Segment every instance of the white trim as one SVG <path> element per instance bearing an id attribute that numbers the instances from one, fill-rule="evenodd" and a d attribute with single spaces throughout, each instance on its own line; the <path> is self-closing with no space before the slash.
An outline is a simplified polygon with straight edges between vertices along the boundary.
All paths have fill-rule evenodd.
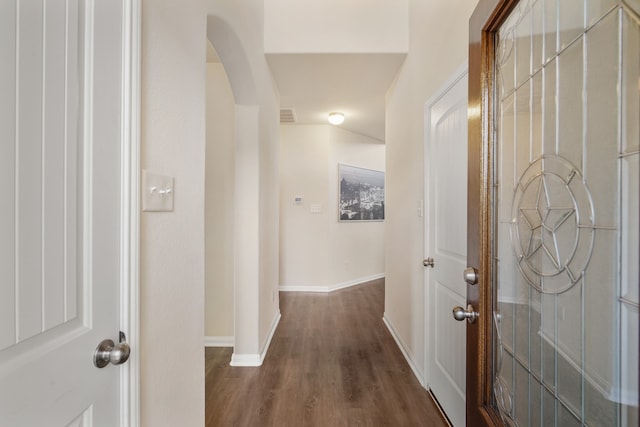
<path id="1" fill-rule="evenodd" d="M 267 352 L 278 325 L 281 318 L 281 314 L 279 310 L 278 311 L 272 322 L 270 330 L 264 342 L 261 350 L 260 359 L 261 364 L 263 362 Z"/>
<path id="2" fill-rule="evenodd" d="M 538 335 L 548 343 L 557 353 L 589 383 L 599 392 L 609 400 L 612 401 L 629 405 L 637 404 L 638 398 L 637 391 L 631 392 L 627 394 L 622 393 L 620 389 L 614 387 L 596 372 L 589 372 L 581 368 L 579 364 L 574 361 L 577 357 L 567 346 L 560 342 L 555 342 L 554 337 L 546 333 L 542 329 L 538 329 Z M 620 401 L 623 399 L 624 395 L 624 401 Z"/>
<path id="3" fill-rule="evenodd" d="M 123 199 L 122 214 L 122 275 L 120 327 L 126 334 L 128 342 L 132 349 L 128 362 L 122 367 L 120 377 L 120 426 L 136 427 L 140 425 L 140 332 L 139 259 L 139 223 L 140 219 L 139 198 L 140 154 L 140 70 L 141 24 L 141 0 L 124 1 L 123 12 L 123 58 L 122 74 L 123 82 L 122 105 L 122 139 L 123 143 L 122 156 L 123 171 L 122 194 Z"/>
<path id="4" fill-rule="evenodd" d="M 518 305 L 522 305 L 531 306 L 536 312 L 541 313 L 541 301 L 530 301 L 525 297 L 500 296 L 498 296 L 498 303 L 502 303 Z"/>
<path id="5" fill-rule="evenodd" d="M 83 174 L 81 190 L 82 194 L 82 246 L 81 250 L 83 259 L 82 278 L 86 291 L 83 296 L 83 312 L 81 316 L 83 324 L 91 327 L 91 320 L 93 316 L 92 295 L 93 259 L 92 255 L 93 229 L 93 217 L 92 213 L 93 201 L 93 178 L 92 168 L 93 164 L 93 147 L 95 142 L 93 138 L 94 76 L 94 50 L 95 46 L 94 37 L 95 28 L 94 3 L 87 1 L 82 26 L 83 36 L 85 40 L 84 50 L 82 59 L 83 63 L 83 79 L 84 86 L 82 93 L 84 105 L 82 105 L 83 124 L 82 128 L 84 147 L 81 173 Z"/>
<path id="6" fill-rule="evenodd" d="M 425 102 L 425 110 L 428 109 L 430 110 L 432 106 L 436 103 L 448 92 L 468 73 L 468 59 L 465 59 L 457 68 L 451 75 L 441 86 L 439 90 Z M 425 128 L 430 131 L 430 126 Z"/>
<path id="7" fill-rule="evenodd" d="M 576 360 L 581 358 L 566 345 L 558 340 L 552 335 L 539 328 L 537 333 L 553 349 L 580 375 L 595 389 L 609 400 L 614 402 L 632 406 L 637 405 L 639 396 L 637 388 L 634 390 L 623 388 L 619 381 L 614 380 L 618 385 L 612 384 L 593 369 L 583 369 Z"/>
<path id="8" fill-rule="evenodd" d="M 305 292 L 324 293 L 328 293 L 365 283 L 374 280 L 380 279 L 385 277 L 385 273 L 373 275 L 359 278 L 336 284 L 327 286 L 299 285 L 282 285 L 278 288 L 280 292 Z"/>
<path id="9" fill-rule="evenodd" d="M 204 336 L 204 347 L 234 347 L 234 336 Z"/>
<path id="10" fill-rule="evenodd" d="M 239 367 L 257 367 L 262 365 L 262 361 L 259 354 L 241 354 L 233 353 L 231 359 L 230 366 Z"/>
<path id="11" fill-rule="evenodd" d="M 640 395 L 637 389 L 630 389 L 620 386 L 616 387 L 612 387 L 607 397 L 611 401 L 625 405 L 630 406 L 637 406 Z"/>
<path id="12" fill-rule="evenodd" d="M 423 219 L 423 258 L 426 259 L 429 255 L 430 250 L 428 237 L 429 229 L 429 213 L 427 204 L 430 199 L 429 188 L 430 190 L 429 173 L 430 148 L 431 128 L 431 111 L 434 105 L 444 96 L 462 79 L 468 75 L 468 57 L 451 75 L 440 87 L 440 89 L 425 102 L 424 113 L 424 121 L 425 125 L 424 130 L 423 155 L 423 170 L 424 198 L 422 203 Z M 424 315 L 423 319 L 424 331 L 424 360 L 425 380 L 422 385 L 428 389 L 430 358 L 429 360 L 430 349 L 429 319 L 431 314 L 429 308 L 430 291 L 429 282 L 430 269 L 426 268 L 423 271 L 424 298 L 423 301 Z"/>
<path id="13" fill-rule="evenodd" d="M 269 332 L 261 350 L 261 354 L 238 354 L 234 352 L 231 359 L 230 366 L 245 367 L 254 367 L 261 366 L 263 362 L 278 325 L 281 318 L 281 314 L 279 310 L 273 321 Z"/>
<path id="14" fill-rule="evenodd" d="M 402 340 L 390 321 L 385 312 L 382 319 L 386 326 L 402 353 L 405 359 L 409 365 L 412 371 L 419 382 L 423 387 L 427 387 L 423 373 L 419 370 L 418 366 L 414 362 L 411 353 Z"/>

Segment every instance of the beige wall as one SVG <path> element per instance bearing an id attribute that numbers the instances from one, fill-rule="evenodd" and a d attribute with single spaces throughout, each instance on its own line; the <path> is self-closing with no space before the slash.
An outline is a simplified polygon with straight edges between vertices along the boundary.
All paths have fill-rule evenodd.
<path id="1" fill-rule="evenodd" d="M 424 372 L 424 291 L 422 259 L 424 242 L 423 227 L 424 219 L 417 214 L 418 203 L 424 199 L 424 104 L 466 59 L 468 50 L 468 20 L 478 2 L 462 0 L 410 0 L 410 44 L 409 53 L 393 85 L 387 93 L 386 118 L 387 174 L 387 213 L 385 247 L 386 263 L 385 316 L 397 332 L 412 363 Z"/>
<path id="2" fill-rule="evenodd" d="M 329 182 L 328 152 L 330 143 L 329 126 L 322 125 L 290 126 L 281 126 L 280 215 L 280 287 L 293 286 L 326 287 L 329 282 L 329 226 L 330 216 L 328 186 Z M 310 207 L 313 203 L 321 206 L 323 212 L 315 214 L 310 212 Z M 293 199 L 297 196 L 302 197 L 302 204 L 296 206 Z"/>
<path id="3" fill-rule="evenodd" d="M 203 0 L 187 0 L 180 2 L 169 0 L 142 0 L 141 101 L 141 167 L 175 177 L 174 211 L 142 213 L 140 235 L 140 317 L 141 332 L 140 353 L 141 385 L 140 402 L 142 426 L 204 426 L 204 360 L 202 339 L 204 334 L 204 250 L 205 54 L 205 5 Z"/>
<path id="4" fill-rule="evenodd" d="M 409 11 L 409 0 L 377 0 L 373 2 L 330 0 L 316 1 L 285 0 L 265 0 L 265 53 L 348 53 L 361 52 L 376 53 L 406 52 L 409 41 L 409 32 L 406 24 Z"/>
<path id="5" fill-rule="evenodd" d="M 199 426 L 204 424 L 204 366 L 202 346 L 204 333 L 205 193 L 205 99 L 206 92 L 205 33 L 207 11 L 203 0 L 170 1 L 166 0 L 143 1 L 142 44 L 142 167 L 161 173 L 175 176 L 175 211 L 170 213 L 143 213 L 141 220 L 141 408 L 143 426 L 180 425 Z M 409 3 L 410 25 L 410 52 L 387 98 L 386 142 L 387 202 L 385 265 L 387 280 L 386 315 L 393 324 L 413 361 L 422 367 L 424 342 L 422 266 L 422 219 L 416 215 L 416 203 L 423 198 L 423 104 L 466 58 L 467 22 L 475 3 L 462 0 L 413 0 Z M 218 0 L 207 3 L 208 13 L 226 22 L 244 49 L 244 59 L 233 51 L 219 52 L 226 65 L 239 65 L 232 71 L 227 68 L 236 100 L 236 114 L 255 117 L 256 127 L 243 129 L 243 138 L 256 140 L 253 150 L 257 173 L 245 177 L 260 213 L 253 216 L 258 241 L 251 244 L 256 258 L 243 261 L 254 273 L 256 288 L 245 290 L 250 298 L 251 312 L 244 325 L 249 329 L 246 352 L 260 352 L 278 311 L 278 300 L 273 298 L 278 286 L 279 151 L 278 98 L 264 56 L 263 2 L 259 0 L 236 1 Z"/>
<path id="6" fill-rule="evenodd" d="M 208 1 L 207 20 L 207 36 L 218 53 L 227 73 L 235 100 L 235 225 L 235 304 L 234 327 L 235 336 L 234 359 L 239 363 L 255 361 L 256 357 L 264 354 L 270 333 L 279 315 L 279 302 L 277 296 L 279 269 L 278 259 L 279 235 L 279 98 L 264 55 L 264 20 L 262 0 L 247 0 L 240 2 L 229 0 Z"/>
<path id="7" fill-rule="evenodd" d="M 385 146 L 379 141 L 328 125 L 281 125 L 280 212 L 280 285 L 283 290 L 310 290 L 325 291 L 364 281 L 384 274 L 384 222 L 338 223 L 338 163 L 384 171 L 385 164 Z M 310 213 L 311 205 L 319 205 L 321 213 Z M 302 204 L 293 203 L 296 196 L 302 197 Z"/>
<path id="8" fill-rule="evenodd" d="M 371 222 L 353 223 L 337 222 L 336 217 L 338 208 L 339 192 L 337 184 L 339 180 L 337 163 L 381 171 L 385 171 L 385 162 L 386 148 L 384 144 L 376 140 L 331 126 L 330 131 L 330 136 L 332 143 L 329 147 L 329 174 L 328 178 L 329 198 L 329 213 L 331 217 L 329 225 L 329 235 L 331 240 L 329 274 L 329 283 L 340 285 L 356 282 L 384 275 L 385 270 L 384 255 L 384 238 L 385 222 Z"/>
<path id="9" fill-rule="evenodd" d="M 234 333 L 234 173 L 235 150 L 234 145 L 235 131 L 234 133 L 235 111 L 233 94 L 223 66 L 219 63 L 208 63 L 207 69 L 206 112 L 205 229 L 205 249 L 205 337 L 232 337 Z"/>

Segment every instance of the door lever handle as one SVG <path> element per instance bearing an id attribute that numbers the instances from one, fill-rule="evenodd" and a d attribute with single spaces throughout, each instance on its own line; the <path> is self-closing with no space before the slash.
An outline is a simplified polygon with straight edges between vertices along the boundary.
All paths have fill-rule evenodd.
<path id="1" fill-rule="evenodd" d="M 428 267 L 434 268 L 435 262 L 433 258 L 430 257 L 423 260 L 423 266 Z"/>

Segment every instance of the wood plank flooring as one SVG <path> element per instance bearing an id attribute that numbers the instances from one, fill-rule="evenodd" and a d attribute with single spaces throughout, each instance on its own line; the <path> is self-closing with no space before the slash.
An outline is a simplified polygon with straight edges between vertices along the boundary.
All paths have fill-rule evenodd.
<path id="1" fill-rule="evenodd" d="M 205 349 L 206 363 L 206 426 L 431 426 L 438 427 L 447 425 L 430 396 L 420 385 L 382 321 L 384 302 L 384 280 L 382 279 L 328 294 L 296 293 L 280 293 L 281 319 L 262 367 L 229 367 L 232 348 L 209 348 Z"/>

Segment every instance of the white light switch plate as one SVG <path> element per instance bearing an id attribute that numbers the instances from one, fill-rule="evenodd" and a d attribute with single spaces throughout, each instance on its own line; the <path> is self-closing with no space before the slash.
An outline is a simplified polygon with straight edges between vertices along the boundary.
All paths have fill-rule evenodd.
<path id="1" fill-rule="evenodd" d="M 162 211 L 166 212 L 173 211 L 174 189 L 174 178 L 170 176 L 161 175 L 144 170 L 142 172 L 142 210 L 145 212 L 158 212 Z"/>
<path id="2" fill-rule="evenodd" d="M 310 207 L 310 212 L 313 213 L 321 213 L 321 205 L 317 204 L 312 204 Z"/>

